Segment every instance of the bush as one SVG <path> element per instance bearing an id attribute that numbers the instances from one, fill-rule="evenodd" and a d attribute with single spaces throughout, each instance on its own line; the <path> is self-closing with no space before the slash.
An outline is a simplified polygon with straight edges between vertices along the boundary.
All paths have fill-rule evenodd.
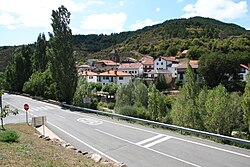
<path id="1" fill-rule="evenodd" d="M 115 105 L 115 103 L 111 102 L 109 103 L 108 104 L 108 108 L 110 109 L 114 109 Z"/>
<path id="2" fill-rule="evenodd" d="M 6 131 L 4 131 L 0 132 L 0 141 L 5 142 L 17 142 L 19 137 L 19 136 L 16 131 L 8 130 Z"/>
<path id="3" fill-rule="evenodd" d="M 137 113 L 136 108 L 132 106 L 126 106 L 128 105 L 121 107 L 118 112 L 119 114 L 128 116 L 137 117 Z"/>

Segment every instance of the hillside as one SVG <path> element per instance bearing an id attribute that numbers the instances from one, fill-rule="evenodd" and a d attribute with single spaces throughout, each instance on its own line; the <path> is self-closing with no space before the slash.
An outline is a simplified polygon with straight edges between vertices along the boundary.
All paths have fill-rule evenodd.
<path id="1" fill-rule="evenodd" d="M 99 35 L 74 35 L 73 38 L 74 51 L 77 60 L 85 61 L 89 58 L 104 58 L 113 49 L 117 49 L 121 57 L 130 56 L 135 58 L 139 58 L 141 54 L 145 54 L 153 56 L 172 55 L 180 54 L 180 52 L 186 49 L 190 49 L 191 58 L 198 58 L 205 52 L 222 51 L 226 53 L 232 50 L 241 52 L 246 51 L 250 51 L 249 35 L 244 35 L 249 33 L 246 29 L 234 24 L 225 23 L 214 19 L 199 17 L 195 17 L 188 19 L 178 19 L 168 20 L 160 24 L 146 27 L 136 31 L 117 33 L 106 35 L 101 34 Z M 10 55 L 9 47 L 0 47 L 0 71 L 5 68 Z"/>

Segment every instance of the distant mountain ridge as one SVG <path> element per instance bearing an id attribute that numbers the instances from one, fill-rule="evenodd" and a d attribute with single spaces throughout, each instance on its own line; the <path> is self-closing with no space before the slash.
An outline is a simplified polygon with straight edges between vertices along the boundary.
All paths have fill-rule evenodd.
<path id="1" fill-rule="evenodd" d="M 110 35 L 106 35 L 102 34 L 98 35 L 73 35 L 73 42 L 75 53 L 77 60 L 86 61 L 87 58 L 102 58 L 106 56 L 112 49 L 118 49 L 119 53 L 123 56 L 132 56 L 136 57 L 135 53 L 149 54 L 152 56 L 166 55 L 174 45 L 179 52 L 183 49 L 189 49 L 192 44 L 191 43 L 193 39 L 205 45 L 211 41 L 218 39 L 223 39 L 240 36 L 249 32 L 246 29 L 235 24 L 227 23 L 222 22 L 214 19 L 201 17 L 194 17 L 187 19 L 176 19 L 168 20 L 160 24 L 145 27 L 139 30 L 135 31 L 131 31 L 118 33 L 114 33 Z M 0 47 L 0 60 L 1 66 L 0 71 L 4 70 L 6 66 L 14 47 L 6 47 Z M 180 46 L 180 42 L 182 43 Z"/>

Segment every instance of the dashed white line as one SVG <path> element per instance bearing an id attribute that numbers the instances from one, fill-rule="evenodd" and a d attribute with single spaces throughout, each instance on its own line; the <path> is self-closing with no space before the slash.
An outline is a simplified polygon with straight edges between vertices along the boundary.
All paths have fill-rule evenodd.
<path id="1" fill-rule="evenodd" d="M 143 146 L 147 148 L 148 148 L 160 143 L 165 141 L 171 138 L 170 136 L 166 136 L 166 137 L 160 139 L 150 143 L 146 145 Z"/>
<path id="2" fill-rule="evenodd" d="M 140 145 L 141 145 L 151 141 L 155 140 L 164 136 L 163 134 L 158 134 L 160 135 L 154 136 L 152 137 L 141 141 L 135 144 Z"/>

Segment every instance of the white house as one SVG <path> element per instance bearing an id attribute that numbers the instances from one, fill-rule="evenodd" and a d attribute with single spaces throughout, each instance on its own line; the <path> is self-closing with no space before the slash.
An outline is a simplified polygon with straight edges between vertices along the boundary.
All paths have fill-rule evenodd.
<path id="1" fill-rule="evenodd" d="M 82 77 L 86 78 L 87 82 L 98 82 L 98 74 L 90 71 L 84 71 L 80 73 L 79 72 L 80 76 L 84 76 Z"/>
<path id="2" fill-rule="evenodd" d="M 176 60 L 176 57 L 170 56 L 172 57 L 158 57 L 158 58 L 154 60 L 154 70 L 167 70 L 171 72 L 172 73 L 172 77 L 175 78 L 177 77 L 177 67 L 179 62 L 177 58 Z"/>
<path id="3" fill-rule="evenodd" d="M 142 76 L 143 74 L 143 65 L 140 63 L 123 63 L 118 67 L 118 71 L 123 71 L 121 72 L 129 73 L 134 76 L 137 77 Z"/>
<path id="4" fill-rule="evenodd" d="M 240 64 L 240 71 L 239 76 L 241 80 L 241 81 L 246 82 L 247 78 L 246 77 L 249 72 L 248 68 L 249 70 L 248 66 L 244 65 L 245 64 Z"/>
<path id="5" fill-rule="evenodd" d="M 128 84 L 132 79 L 133 76 L 131 74 L 119 71 L 109 70 L 106 72 L 100 73 L 99 76 L 99 80 L 98 78 L 99 82 L 100 82 L 104 85 L 111 82 L 116 83 L 120 85 Z"/>
<path id="6" fill-rule="evenodd" d="M 139 62 L 143 65 L 143 72 L 146 73 L 154 70 L 154 61 L 153 57 L 149 56 L 143 56 L 140 60 Z"/>
<path id="7" fill-rule="evenodd" d="M 186 77 L 186 71 L 188 67 L 188 62 L 192 68 L 195 71 L 193 72 L 197 74 L 198 66 L 198 62 L 199 64 L 198 60 L 189 60 L 191 61 L 187 60 L 189 61 L 185 61 L 181 63 L 177 66 L 177 78 L 179 81 L 183 83 L 184 81 L 185 83 Z"/>

